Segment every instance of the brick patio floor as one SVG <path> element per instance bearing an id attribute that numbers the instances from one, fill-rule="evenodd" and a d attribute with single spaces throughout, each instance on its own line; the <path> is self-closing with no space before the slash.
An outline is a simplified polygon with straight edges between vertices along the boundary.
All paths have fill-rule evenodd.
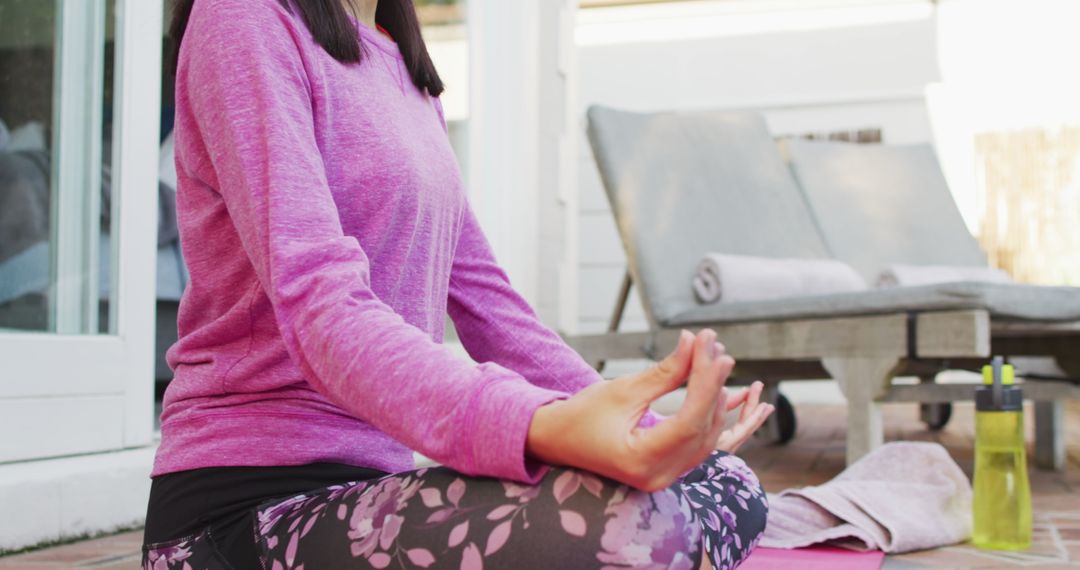
<path id="1" fill-rule="evenodd" d="M 1069 465 L 1067 470 L 1060 473 L 1031 470 L 1035 516 L 1035 541 L 1029 552 L 1013 554 L 984 552 L 962 545 L 886 558 L 885 570 L 916 570 L 929 568 L 980 569 L 1023 567 L 1033 569 L 1080 568 L 1080 403 L 1073 402 L 1068 411 L 1067 434 Z M 775 447 L 752 441 L 741 453 L 758 473 L 767 491 L 776 492 L 791 487 L 819 484 L 830 479 L 842 470 L 844 461 L 845 414 L 842 406 L 804 406 L 797 408 L 799 427 L 796 439 L 786 447 Z M 37 570 L 71 568 L 113 569 L 138 567 L 141 530 L 49 548 L 24 554 L 0 558 L 0 570 Z M 934 441 L 942 443 L 970 476 L 973 463 L 973 407 L 969 404 L 957 404 L 952 420 L 945 430 L 936 434 L 926 431 L 918 420 L 915 406 L 898 404 L 884 407 L 887 439 Z"/>

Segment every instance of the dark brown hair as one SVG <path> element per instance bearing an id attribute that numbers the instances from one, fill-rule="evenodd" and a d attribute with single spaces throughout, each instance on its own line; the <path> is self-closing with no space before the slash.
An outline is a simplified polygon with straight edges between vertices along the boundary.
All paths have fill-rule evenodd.
<path id="1" fill-rule="evenodd" d="M 396 41 L 413 82 L 420 90 L 426 90 L 431 96 L 438 96 L 443 92 L 444 86 L 428 53 L 421 31 L 413 0 L 378 0 L 375 22 L 384 28 Z M 286 9 L 298 11 L 318 44 L 337 60 L 346 63 L 360 62 L 364 56 L 364 50 L 359 40 L 355 29 L 341 0 L 278 0 Z M 175 74 L 180 47 L 195 0 L 177 0 L 173 10 L 169 33 L 172 46 L 169 56 L 170 69 Z"/>

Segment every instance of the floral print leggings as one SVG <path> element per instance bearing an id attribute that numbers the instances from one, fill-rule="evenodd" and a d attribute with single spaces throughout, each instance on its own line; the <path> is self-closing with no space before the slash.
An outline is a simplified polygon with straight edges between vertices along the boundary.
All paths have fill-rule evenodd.
<path id="1" fill-rule="evenodd" d="M 257 510 L 254 534 L 265 570 L 363 568 L 430 568 L 462 570 L 503 569 L 649 569 L 698 570 L 705 554 L 717 570 L 736 568 L 755 547 L 766 525 L 767 501 L 756 477 L 742 460 L 719 451 L 670 488 L 649 494 L 576 469 L 555 468 L 535 487 L 494 479 L 467 477 L 443 467 L 400 473 L 369 481 L 337 485 L 260 506 Z M 173 544 L 156 545 L 144 554 L 144 570 L 230 569 L 213 548 L 208 529 L 196 538 Z"/>

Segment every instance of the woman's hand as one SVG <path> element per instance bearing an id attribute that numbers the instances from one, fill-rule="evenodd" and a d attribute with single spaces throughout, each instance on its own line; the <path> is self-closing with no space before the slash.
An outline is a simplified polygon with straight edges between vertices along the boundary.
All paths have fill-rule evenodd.
<path id="1" fill-rule="evenodd" d="M 531 456 L 550 464 L 571 466 L 588 470 L 646 491 L 655 491 L 671 485 L 686 471 L 702 462 L 721 441 L 737 447 L 744 432 L 742 421 L 729 431 L 732 435 L 724 438 L 724 415 L 728 407 L 724 385 L 736 362 L 717 344 L 715 331 L 705 330 L 695 336 L 684 330 L 674 352 L 650 370 L 642 373 L 592 385 L 568 399 L 543 406 L 535 413 L 528 434 L 527 451 Z M 682 385 L 689 374 L 686 399 L 676 414 L 649 428 L 637 426 L 652 401 Z M 743 408 L 755 410 L 748 418 L 747 428 L 763 412 L 756 406 Z M 750 405 L 749 393 L 741 399 Z"/>
<path id="2" fill-rule="evenodd" d="M 735 424 L 728 429 L 722 431 L 715 445 L 716 449 L 722 450 L 733 454 L 760 428 L 775 409 L 773 405 L 759 401 L 764 387 L 763 382 L 757 381 L 734 397 L 727 397 L 726 410 L 730 412 L 741 406 L 742 409 Z"/>

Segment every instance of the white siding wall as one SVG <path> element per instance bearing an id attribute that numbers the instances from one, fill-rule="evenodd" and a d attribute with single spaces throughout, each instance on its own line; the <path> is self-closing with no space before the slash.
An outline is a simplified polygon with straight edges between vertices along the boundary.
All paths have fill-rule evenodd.
<path id="1" fill-rule="evenodd" d="M 547 324 L 566 330 L 574 328 L 576 320 L 576 191 L 577 144 L 575 51 L 574 44 L 576 0 L 546 0 L 530 3 L 513 3 L 490 0 L 471 4 L 467 26 L 435 26 L 424 31 L 428 49 L 447 87 L 442 97 L 452 141 L 469 188 L 472 203 L 499 260 L 520 293 L 529 301 Z"/>
<path id="2" fill-rule="evenodd" d="M 928 142 L 932 136 L 923 93 L 927 84 L 938 80 L 935 10 L 928 1 L 856 2 L 841 0 L 804 0 L 800 2 L 760 0 L 727 0 L 583 10 L 578 17 L 579 101 L 578 190 L 578 333 L 599 332 L 606 326 L 625 267 L 625 259 L 584 132 L 584 111 L 596 103 L 635 111 L 723 108 L 755 108 L 763 111 L 774 134 L 782 134 L 880 127 L 886 143 Z M 644 329 L 645 321 L 637 296 L 631 298 L 623 330 Z"/>

